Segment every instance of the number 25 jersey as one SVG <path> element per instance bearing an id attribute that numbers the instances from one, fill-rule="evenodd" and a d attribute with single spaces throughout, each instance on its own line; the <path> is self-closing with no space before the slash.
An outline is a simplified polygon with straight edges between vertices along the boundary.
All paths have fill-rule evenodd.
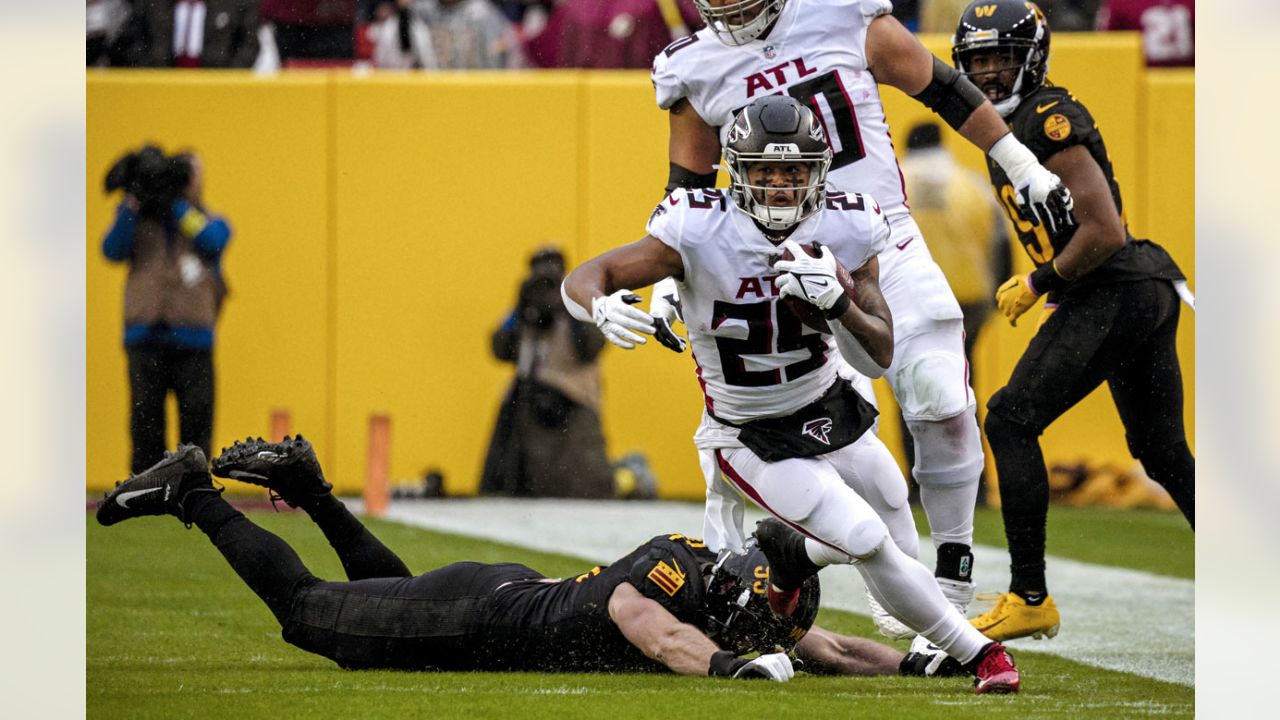
<path id="1" fill-rule="evenodd" d="M 679 252 L 685 272 L 678 280 L 682 311 L 707 409 L 718 418 L 734 423 L 790 414 L 820 397 L 836 381 L 838 364 L 831 356 L 838 352 L 832 336 L 809 328 L 779 300 L 778 273 L 771 264 L 782 253 L 730 199 L 728 190 L 678 189 L 655 208 L 646 228 L 649 234 Z M 804 246 L 816 240 L 827 246 L 846 269 L 857 270 L 886 247 L 891 233 L 883 211 L 870 196 L 831 192 L 821 210 L 799 224 L 789 238 Z"/>
<path id="2" fill-rule="evenodd" d="M 788 0 L 769 35 L 738 47 L 723 45 L 708 28 L 674 42 L 655 57 L 652 74 L 659 107 L 668 109 L 685 97 L 702 119 L 720 131 L 721 145 L 725 143 L 734 114 L 757 97 L 785 93 L 808 105 L 821 120 L 834 154 L 827 185 L 840 191 L 870 193 L 890 216 L 908 212 L 902 176 L 895 157 L 876 80 L 867 69 L 865 46 L 867 27 L 874 18 L 892 11 L 889 0 Z"/>

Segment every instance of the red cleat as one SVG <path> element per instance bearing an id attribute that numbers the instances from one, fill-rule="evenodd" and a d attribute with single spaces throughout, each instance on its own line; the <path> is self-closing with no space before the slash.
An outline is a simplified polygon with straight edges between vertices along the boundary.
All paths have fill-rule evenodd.
<path id="1" fill-rule="evenodd" d="M 1020 675 L 1011 655 L 1004 646 L 997 643 L 989 643 L 980 653 L 976 666 L 975 694 L 993 693 L 1004 694 L 1017 693 L 1020 688 Z"/>
<path id="2" fill-rule="evenodd" d="M 767 591 L 767 600 L 770 608 L 778 617 L 788 618 L 794 613 L 798 605 L 801 587 L 786 591 L 780 590 L 773 583 L 769 583 Z"/>

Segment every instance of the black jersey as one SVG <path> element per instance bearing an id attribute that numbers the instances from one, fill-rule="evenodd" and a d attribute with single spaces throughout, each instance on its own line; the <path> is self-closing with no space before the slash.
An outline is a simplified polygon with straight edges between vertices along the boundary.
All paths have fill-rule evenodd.
<path id="1" fill-rule="evenodd" d="M 1007 121 L 1015 137 L 1033 152 L 1042 164 L 1055 154 L 1077 145 L 1085 147 L 1101 169 L 1108 183 L 1117 212 L 1125 225 L 1126 245 L 1101 265 L 1063 290 L 1068 294 L 1073 288 L 1108 282 L 1121 282 L 1151 278 L 1176 280 L 1185 278 L 1164 249 L 1152 242 L 1134 239 L 1128 231 L 1121 194 L 1103 138 L 1089 110 L 1063 87 L 1044 86 L 1023 100 Z M 1012 220 L 1020 242 L 1037 267 L 1050 262 L 1064 249 L 1075 232 L 1070 228 L 1052 234 L 1041 224 L 1035 225 L 1019 216 L 1017 193 L 1003 169 L 988 156 L 987 161 L 990 178 L 997 198 Z"/>
<path id="2" fill-rule="evenodd" d="M 538 576 L 507 583 L 492 594 L 485 620 L 486 632 L 482 641 L 484 669 L 501 670 L 580 671 L 614 671 L 665 670 L 663 665 L 648 658 L 625 638 L 608 613 L 608 600 L 620 583 L 630 583 L 645 596 L 658 602 L 681 621 L 703 628 L 706 613 L 703 568 L 716 560 L 700 540 L 675 534 L 658 536 L 608 566 L 597 566 L 574 578 L 555 581 Z"/>

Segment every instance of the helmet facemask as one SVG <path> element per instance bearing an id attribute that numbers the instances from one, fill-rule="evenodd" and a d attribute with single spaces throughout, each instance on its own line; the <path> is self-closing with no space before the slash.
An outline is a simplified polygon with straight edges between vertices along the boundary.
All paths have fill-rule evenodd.
<path id="1" fill-rule="evenodd" d="M 825 199 L 825 182 L 831 159 L 823 154 L 799 152 L 794 145 L 770 145 L 776 152 L 756 153 L 737 153 L 726 151 L 727 171 L 731 178 L 733 199 L 740 208 L 766 228 L 777 231 L 787 230 L 817 212 Z M 807 168 L 807 178 L 801 178 L 793 184 L 779 185 L 767 181 L 757 184 L 752 182 L 751 169 L 758 163 L 769 163 L 783 166 L 799 163 Z M 770 204 L 770 196 L 780 191 L 787 191 L 796 194 L 794 205 Z M 781 166 L 775 173 L 783 172 Z"/>
<path id="2" fill-rule="evenodd" d="M 769 27 L 781 12 L 786 0 L 742 0 L 713 7 L 711 0 L 693 0 L 696 8 L 704 22 L 720 41 L 727 45 L 734 46 L 744 45 L 760 37 Z"/>

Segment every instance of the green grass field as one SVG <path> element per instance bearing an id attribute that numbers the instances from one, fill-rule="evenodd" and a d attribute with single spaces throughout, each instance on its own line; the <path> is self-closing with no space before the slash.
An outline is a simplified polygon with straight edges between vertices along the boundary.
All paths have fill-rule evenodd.
<path id="1" fill-rule="evenodd" d="M 1017 696 L 977 697 L 965 679 L 843 678 L 800 676 L 787 685 L 653 675 L 348 672 L 284 643 L 271 613 L 242 583 L 198 530 L 187 530 L 171 518 L 144 518 L 107 529 L 87 518 L 87 714 L 94 718 L 266 718 L 309 717 L 556 718 L 768 717 L 827 718 L 839 717 L 956 718 L 1193 717 L 1194 689 L 1091 667 L 1049 655 L 1019 652 L 1025 690 Z M 1058 555 L 1181 577 L 1193 577 L 1193 540 L 1177 514 L 1054 508 L 1049 551 Z M 457 560 L 520 561 L 553 576 L 582 572 L 582 561 L 370 520 L 370 527 L 417 572 Z M 342 578 L 340 564 L 316 528 L 300 513 L 253 512 L 249 517 L 289 542 L 319 577 Z M 870 635 L 871 621 L 858 615 L 823 610 L 818 622 L 843 633 Z M 977 521 L 978 541 L 1003 546 L 998 513 L 980 510 Z"/>

